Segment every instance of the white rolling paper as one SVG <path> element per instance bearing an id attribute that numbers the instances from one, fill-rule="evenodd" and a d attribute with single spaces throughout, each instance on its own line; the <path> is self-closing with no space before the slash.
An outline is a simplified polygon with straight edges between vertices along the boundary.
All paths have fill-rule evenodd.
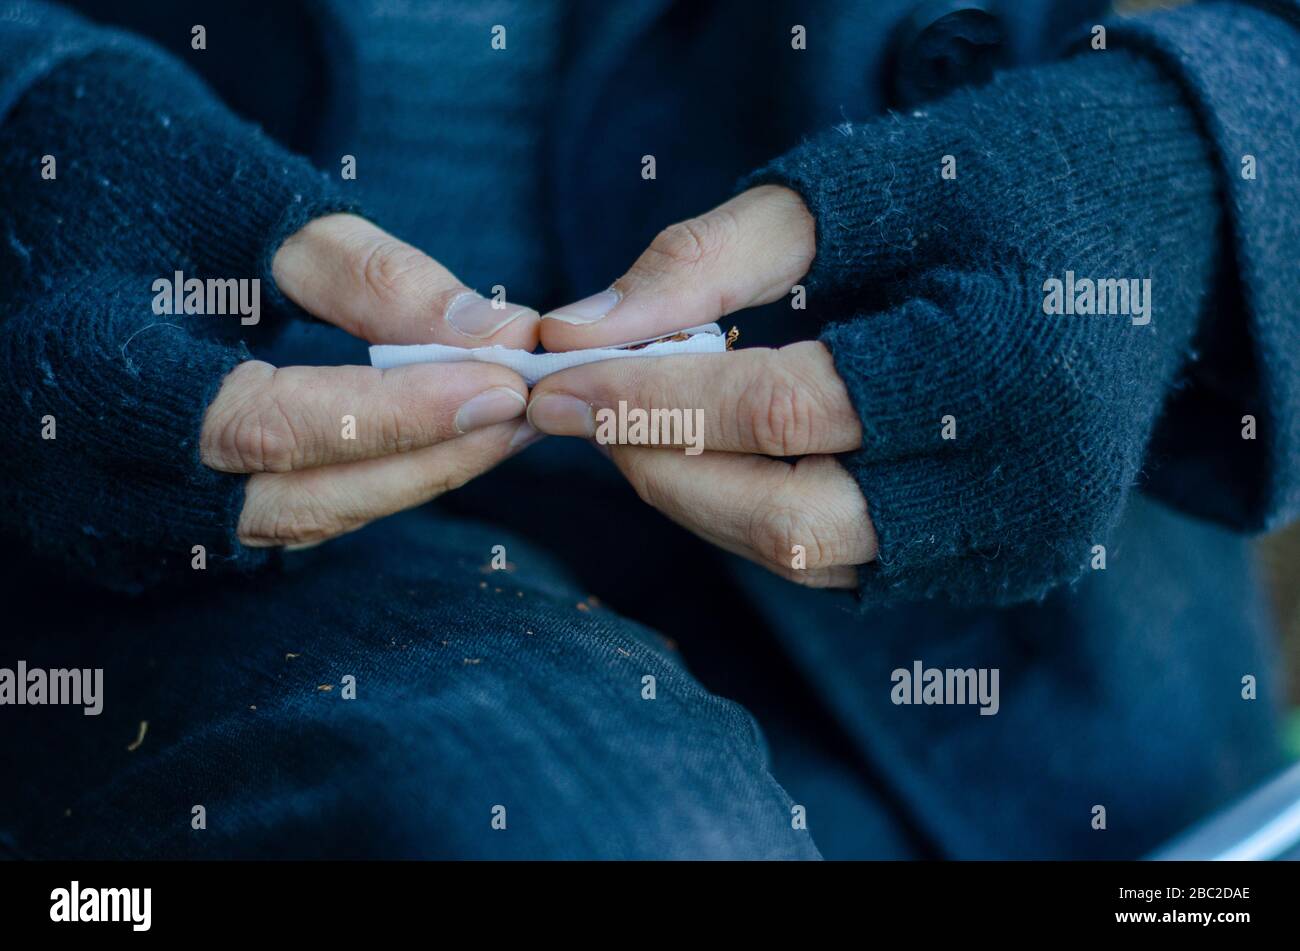
<path id="1" fill-rule="evenodd" d="M 470 349 L 437 344 L 413 345 L 378 345 L 368 348 L 372 366 L 383 369 L 410 364 L 478 361 L 499 364 L 520 373 L 530 387 L 546 376 L 574 366 L 606 360 L 633 357 L 654 357 L 693 353 L 721 353 L 726 351 L 726 340 L 717 323 L 686 329 L 687 339 L 649 343 L 639 349 L 627 349 L 645 342 L 639 341 L 617 347 L 557 352 L 532 353 L 527 351 L 497 346 Z"/>

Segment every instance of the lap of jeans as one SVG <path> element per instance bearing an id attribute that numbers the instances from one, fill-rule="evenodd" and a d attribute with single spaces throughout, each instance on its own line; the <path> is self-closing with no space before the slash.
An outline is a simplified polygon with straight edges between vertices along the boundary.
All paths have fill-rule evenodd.
<path id="1" fill-rule="evenodd" d="M 790 798 L 770 775 L 762 736 L 744 708 L 711 694 L 691 677 L 664 638 L 596 604 L 540 553 L 484 524 L 439 520 L 416 512 L 312 551 L 287 556 L 283 569 L 243 580 L 216 577 L 129 601 L 87 591 L 46 599 L 39 615 L 1 637 L 5 667 L 22 658 L 32 668 L 104 668 L 103 712 L 85 717 L 80 708 L 27 706 L 7 709 L 0 755 L 8 789 L 0 795 L 0 853 L 37 857 L 387 856 L 392 857 L 816 857 L 808 832 L 792 827 Z M 489 565 L 494 544 L 505 544 L 509 566 L 500 572 Z"/>

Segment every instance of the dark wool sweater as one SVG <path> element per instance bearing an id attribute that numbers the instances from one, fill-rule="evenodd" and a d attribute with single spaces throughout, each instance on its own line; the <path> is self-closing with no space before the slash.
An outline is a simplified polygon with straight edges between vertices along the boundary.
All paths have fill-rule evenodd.
<path id="1" fill-rule="evenodd" d="M 615 277 L 657 228 L 724 198 L 729 183 L 781 182 L 801 192 L 818 222 L 807 314 L 778 314 L 788 336 L 823 338 L 863 420 L 864 448 L 844 459 L 862 487 L 881 545 L 851 617 L 833 596 L 743 574 L 741 584 L 919 825 L 954 855 L 1115 853 L 1069 823 L 1099 795 L 1159 814 L 1125 842 L 1166 834 L 1274 763 L 1269 713 L 1228 698 L 1176 706 L 1223 670 L 1231 696 L 1240 670 L 1265 671 L 1243 546 L 1226 531 L 1150 507 L 1133 491 L 1238 534 L 1280 525 L 1300 512 L 1300 276 L 1295 208 L 1300 208 L 1300 3 L 1207 3 L 1109 26 L 1107 50 L 1091 50 L 1078 30 L 1067 60 L 1002 74 L 989 85 L 897 114 L 843 85 L 883 52 L 848 16 L 810 9 L 810 36 L 831 49 L 769 71 L 715 38 L 745 19 L 696 11 L 661 17 L 665 0 L 589 13 L 602 32 L 563 52 L 537 45 L 498 88 L 483 60 L 457 53 L 458 17 L 361 15 L 348 4 L 327 4 L 333 103 L 318 129 L 302 124 L 318 90 L 294 82 L 302 56 L 291 44 L 238 65 L 186 54 L 188 12 L 176 12 L 171 52 L 44 4 L 3 0 L 0 18 L 0 398 L 9 426 L 0 472 L 0 521 L 12 552 L 36 552 L 90 583 L 172 599 L 201 544 L 213 569 L 257 570 L 269 557 L 234 540 L 244 480 L 202 468 L 196 446 L 204 410 L 228 370 L 282 332 L 317 333 L 274 290 L 267 263 L 281 240 L 314 215 L 356 207 L 432 252 L 481 289 L 507 260 L 544 307 Z M 885 690 L 863 691 L 922 645 L 967 665 L 1007 649 L 1004 679 L 1023 661 L 1022 689 L 992 724 L 893 718 Z M 263 322 L 153 314 L 151 282 L 179 269 L 189 277 L 262 278 Z M 1046 283 L 1077 279 L 1150 280 L 1150 318 L 1043 312 Z M 1190 736 L 1151 758 L 1132 722 L 1177 711 Z M 727 107 L 680 93 L 678 79 L 711 68 L 710 97 L 734 95 L 721 74 L 742 76 L 755 88 Z M 1136 563 L 1159 541 L 1145 589 L 1115 564 L 1125 538 Z M 661 182 L 625 184 L 620 168 L 656 151 Z M 1217 579 L 1222 616 L 1193 612 L 1195 579 Z M 1170 764 L 1198 761 L 1196 801 L 1177 798 Z M 1107 701 L 1075 708 L 1058 691 L 1081 676 Z M 225 35 L 263 36 L 247 24 L 257 3 L 231 5 Z M 365 186 L 338 181 L 338 156 L 359 151 Z M 1045 660 L 1025 631 L 1076 633 Z M 1186 654 L 1163 655 L 1143 632 L 1187 644 Z M 407 29 L 448 44 L 436 64 Z M 563 35 L 554 17 L 538 15 L 534 37 Z M 710 43 L 679 43 L 682 16 Z M 1090 571 L 1097 545 L 1109 547 L 1109 573 Z M 1051 752 L 1081 742 L 1068 772 Z M 465 146 L 446 160 L 428 153 L 441 141 Z M 235 116 L 241 108 L 258 114 L 273 136 Z M 43 155 L 56 157 L 57 178 L 41 178 Z M 543 129 L 536 115 L 550 106 L 563 114 Z M 1257 438 L 1242 439 L 1243 416 L 1254 417 Z M 1007 783 L 1032 761 L 1033 783 Z M 498 98 L 516 106 L 488 122 Z"/>

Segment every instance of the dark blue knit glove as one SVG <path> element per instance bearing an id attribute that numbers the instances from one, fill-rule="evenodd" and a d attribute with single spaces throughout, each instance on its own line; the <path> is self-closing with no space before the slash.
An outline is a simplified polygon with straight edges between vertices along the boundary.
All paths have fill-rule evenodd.
<path id="1" fill-rule="evenodd" d="M 863 592 L 874 600 L 940 597 L 965 603 L 1012 602 L 1037 597 L 1086 570 L 1095 545 L 1105 544 L 1140 473 L 1156 419 L 1191 352 L 1192 340 L 1214 289 L 1221 244 L 1221 201 L 1210 147 L 1184 94 L 1157 66 L 1124 52 L 1108 52 L 1009 75 L 911 114 L 836 128 L 786 154 L 743 184 L 780 183 L 800 192 L 817 222 L 817 254 L 807 280 L 809 310 L 830 322 L 821 333 L 863 422 L 863 448 L 843 459 L 864 492 L 880 545 L 878 559 L 860 571 Z M 1120 279 L 1133 299 L 1103 296 L 1102 307 L 1125 313 L 1087 314 L 1083 280 Z"/>
<path id="2" fill-rule="evenodd" d="M 87 572 L 103 584 L 131 590 L 159 580 L 189 577 L 195 545 L 204 547 L 207 566 L 252 565 L 265 556 L 238 546 L 235 531 L 243 497 L 243 480 L 201 467 L 197 443 L 205 409 L 226 373 L 248 355 L 240 339 L 261 328 L 248 326 L 247 315 L 158 314 L 153 282 L 174 277 L 261 280 L 260 327 L 270 323 L 279 305 L 269 273 L 270 258 L 283 239 L 312 217 L 350 207 L 307 162 L 286 153 L 253 127 L 236 120 L 188 70 L 145 45 L 118 39 L 66 60 L 25 92 L 0 127 L 0 205 L 5 233 L 0 252 L 3 321 L 0 325 L 0 403 L 13 424 L 0 465 L 0 526 L 27 546 Z"/>

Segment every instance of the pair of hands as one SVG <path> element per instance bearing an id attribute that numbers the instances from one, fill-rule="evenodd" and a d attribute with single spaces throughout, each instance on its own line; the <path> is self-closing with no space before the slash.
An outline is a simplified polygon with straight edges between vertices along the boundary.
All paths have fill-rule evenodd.
<path id="1" fill-rule="evenodd" d="M 250 475 L 238 531 L 244 545 L 297 547 L 317 543 L 456 488 L 547 434 L 593 438 L 596 412 L 625 400 L 630 408 L 703 410 L 704 454 L 689 457 L 672 446 L 604 446 L 643 500 L 703 538 L 803 584 L 852 588 L 858 566 L 875 557 L 876 540 L 859 487 L 833 456 L 861 445 L 861 424 L 824 345 L 811 340 L 776 350 L 753 348 L 732 353 L 608 361 L 580 366 L 546 377 L 529 392 L 522 378 L 504 367 L 478 363 L 412 365 L 385 370 L 368 367 L 275 367 L 260 361 L 245 362 L 229 373 L 204 417 L 200 458 L 215 470 Z M 807 272 L 815 251 L 815 224 L 796 192 L 763 185 L 661 233 L 612 289 L 547 314 L 479 297 L 436 261 L 359 217 L 335 214 L 312 221 L 284 243 L 273 260 L 273 275 L 282 292 L 309 313 L 372 343 L 433 343 L 565 351 L 657 337 L 779 299 Z M 803 569 L 793 568 L 795 545 L 803 547 Z M 345 416 L 356 421 L 347 439 Z"/>

